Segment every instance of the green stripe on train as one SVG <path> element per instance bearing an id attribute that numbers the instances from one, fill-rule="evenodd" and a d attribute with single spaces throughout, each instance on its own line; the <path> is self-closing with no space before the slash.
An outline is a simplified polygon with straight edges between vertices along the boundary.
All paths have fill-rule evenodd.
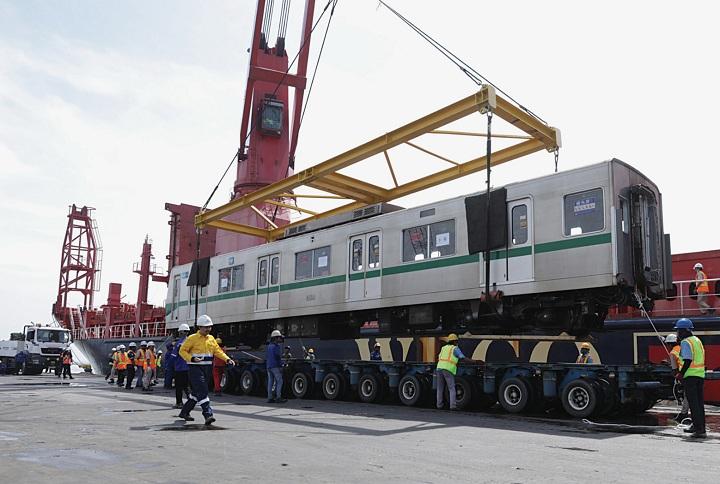
<path id="1" fill-rule="evenodd" d="M 374 270 L 363 273 L 350 274 L 349 281 L 355 281 L 364 279 L 446 267 L 476 263 L 480 262 L 480 254 L 459 256 L 434 259 L 391 267 L 380 270 Z M 582 237 L 577 237 L 534 245 L 535 254 L 567 250 L 576 248 L 607 244 L 611 243 L 611 233 L 600 234 Z M 279 285 L 279 291 L 287 291 L 304 288 L 346 282 L 346 275 L 339 275 L 305 280 Z M 491 252 L 491 260 L 532 255 L 532 246 L 517 248 L 497 250 Z M 254 289 L 236 292 L 229 292 L 206 298 L 200 302 L 211 302 L 255 295 Z M 268 288 L 262 288 L 258 290 L 258 294 L 262 294 L 278 292 L 278 285 Z M 166 311 L 168 315 L 173 309 L 172 304 L 166 304 Z M 182 301 L 175 307 L 181 307 L 187 305 L 187 301 Z"/>

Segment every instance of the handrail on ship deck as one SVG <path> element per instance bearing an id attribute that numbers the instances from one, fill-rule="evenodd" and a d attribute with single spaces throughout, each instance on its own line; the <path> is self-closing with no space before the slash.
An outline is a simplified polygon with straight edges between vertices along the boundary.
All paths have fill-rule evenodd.
<path id="1" fill-rule="evenodd" d="M 689 285 L 698 282 L 693 279 L 689 280 L 679 280 L 672 283 L 677 289 L 677 295 L 671 299 L 660 300 L 658 303 L 668 303 L 672 304 L 675 300 L 679 301 L 680 307 L 678 313 L 678 308 L 664 308 L 656 306 L 650 313 L 653 317 L 693 317 L 712 316 L 701 312 L 703 311 L 694 300 L 698 296 L 689 294 Z M 718 282 L 720 278 L 709 278 L 705 280 L 712 286 L 710 291 L 707 295 L 716 297 L 715 305 L 711 305 L 709 309 L 720 310 L 720 292 L 715 290 Z M 616 317 L 622 316 L 639 317 L 641 316 L 640 310 L 633 307 L 630 311 L 618 311 Z"/>
<path id="2" fill-rule="evenodd" d="M 141 338 L 165 338 L 170 332 L 166 327 L 164 321 L 158 321 L 138 324 L 134 323 L 110 325 L 110 326 L 101 325 L 71 330 L 73 340 L 96 339 L 118 339 Z M 139 335 L 137 330 L 139 328 Z"/>

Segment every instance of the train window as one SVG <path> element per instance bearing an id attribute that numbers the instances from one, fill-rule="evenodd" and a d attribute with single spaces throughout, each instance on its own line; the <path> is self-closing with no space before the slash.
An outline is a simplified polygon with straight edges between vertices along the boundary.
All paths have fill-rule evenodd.
<path id="1" fill-rule="evenodd" d="M 258 280 L 258 286 L 263 287 L 267 285 L 267 259 L 262 259 L 264 260 L 261 260 L 259 265 Z"/>
<path id="2" fill-rule="evenodd" d="M 371 269 L 380 267 L 380 243 L 379 236 L 375 235 L 370 237 L 368 241 L 368 267 Z"/>
<path id="3" fill-rule="evenodd" d="M 362 246 L 363 242 L 361 239 L 357 239 L 352 242 L 352 271 L 360 271 L 363 269 L 362 264 L 362 257 L 363 259 L 362 250 Z"/>
<path id="4" fill-rule="evenodd" d="M 629 234 L 629 224 L 630 220 L 629 205 L 627 201 L 623 198 L 620 198 L 620 205 L 621 227 L 622 233 Z"/>
<path id="5" fill-rule="evenodd" d="M 307 279 L 312 277 L 312 250 L 296 253 L 295 258 L 296 258 L 295 265 L 295 280 Z"/>
<path id="6" fill-rule="evenodd" d="M 218 293 L 222 293 L 230 291 L 241 290 L 244 286 L 244 265 L 239 265 L 237 266 L 229 267 L 221 269 L 219 271 Z"/>
<path id="7" fill-rule="evenodd" d="M 528 240 L 528 212 L 527 205 L 523 204 L 521 205 L 513 206 L 511 215 L 512 219 L 512 245 L 520 245 L 525 244 Z"/>
<path id="8" fill-rule="evenodd" d="M 431 244 L 430 249 L 430 258 L 440 257 L 455 254 L 455 221 L 453 220 L 444 221 L 430 224 L 430 240 Z"/>
<path id="9" fill-rule="evenodd" d="M 270 284 L 274 285 L 278 285 L 279 273 L 279 257 L 273 257 L 271 261 L 271 271 Z"/>
<path id="10" fill-rule="evenodd" d="M 326 276 L 330 274 L 330 253 L 331 249 L 329 245 L 321 248 L 314 249 L 313 254 L 313 277 Z"/>
<path id="11" fill-rule="evenodd" d="M 604 216 L 603 193 L 602 188 L 599 188 L 564 196 L 564 234 L 567 236 L 575 236 L 603 230 L 604 226 Z"/>
<path id="12" fill-rule="evenodd" d="M 403 230 L 403 262 L 416 261 L 455 254 L 455 220 L 448 220 L 427 225 L 407 229 Z"/>
<path id="13" fill-rule="evenodd" d="M 314 277 L 326 276 L 330 274 L 330 264 L 331 246 L 326 246 L 315 249 L 296 253 L 295 280 L 307 279 Z"/>

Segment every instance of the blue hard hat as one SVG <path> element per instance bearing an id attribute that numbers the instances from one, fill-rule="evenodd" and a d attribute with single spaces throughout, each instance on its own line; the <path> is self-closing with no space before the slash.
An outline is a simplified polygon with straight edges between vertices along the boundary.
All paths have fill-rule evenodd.
<path id="1" fill-rule="evenodd" d="M 693 323 L 690 319 L 686 318 L 682 318 L 677 321 L 674 327 L 674 329 L 687 329 L 691 330 L 695 328 L 694 327 Z"/>

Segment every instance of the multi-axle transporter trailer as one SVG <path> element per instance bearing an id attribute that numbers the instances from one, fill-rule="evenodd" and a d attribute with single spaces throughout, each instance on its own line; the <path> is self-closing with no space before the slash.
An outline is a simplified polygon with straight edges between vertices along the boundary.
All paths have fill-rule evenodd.
<path id="1" fill-rule="evenodd" d="M 674 399 L 674 380 L 670 367 L 661 365 L 607 365 L 512 363 L 460 363 L 456 377 L 457 409 L 487 409 L 498 403 L 508 412 L 518 413 L 560 406 L 571 416 L 581 418 L 612 414 L 617 412 L 640 413 L 649 409 L 660 399 Z M 397 400 L 408 406 L 434 406 L 436 392 L 435 363 L 321 360 L 286 360 L 284 368 L 284 396 L 304 399 L 322 397 L 329 400 L 355 399 L 368 403 Z M 228 368 L 223 379 L 223 391 L 265 396 L 266 380 L 265 362 L 260 360 L 237 360 L 238 365 Z M 715 378 L 714 372 L 708 372 L 708 377 Z"/>

